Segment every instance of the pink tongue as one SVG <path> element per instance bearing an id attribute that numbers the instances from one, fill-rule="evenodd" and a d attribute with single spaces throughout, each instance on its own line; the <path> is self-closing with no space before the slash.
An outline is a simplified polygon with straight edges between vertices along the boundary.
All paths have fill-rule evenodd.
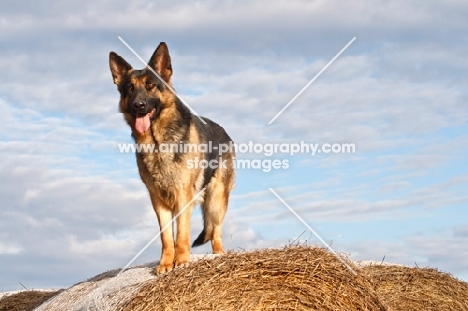
<path id="1" fill-rule="evenodd" d="M 149 128 L 150 126 L 150 121 L 149 114 L 146 114 L 146 115 L 139 117 L 137 115 L 135 122 L 135 129 L 141 134 L 145 133 Z"/>

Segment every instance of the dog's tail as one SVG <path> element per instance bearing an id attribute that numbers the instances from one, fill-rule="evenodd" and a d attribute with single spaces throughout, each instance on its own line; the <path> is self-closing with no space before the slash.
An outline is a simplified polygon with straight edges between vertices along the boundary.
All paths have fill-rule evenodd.
<path id="1" fill-rule="evenodd" d="M 200 246 L 206 243 L 210 240 L 207 236 L 205 228 L 204 228 L 197 238 L 195 240 L 192 245 L 192 247 L 195 247 Z"/>

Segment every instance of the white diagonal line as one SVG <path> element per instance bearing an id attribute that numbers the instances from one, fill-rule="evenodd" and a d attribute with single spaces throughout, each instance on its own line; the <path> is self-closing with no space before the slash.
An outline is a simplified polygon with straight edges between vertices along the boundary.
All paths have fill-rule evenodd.
<path id="1" fill-rule="evenodd" d="M 281 111 L 277 113 L 275 117 L 269 121 L 268 125 L 269 124 L 273 123 L 296 99 L 317 79 L 340 55 L 349 47 L 356 38 L 355 36 L 340 52 L 338 52 L 332 60 L 326 64 L 326 66 L 309 81 L 291 100 L 287 103 L 285 107 L 283 107 Z"/>
<path id="2" fill-rule="evenodd" d="M 314 235 L 322 242 L 331 253 L 335 255 L 337 259 L 338 259 L 345 265 L 347 269 L 353 273 L 354 275 L 358 275 L 357 274 L 341 257 L 332 249 L 330 245 L 323 240 L 307 223 L 303 220 L 303 218 L 298 215 L 281 197 L 271 188 L 268 189 L 288 208 Z"/>
<path id="3" fill-rule="evenodd" d="M 133 258 L 118 274 L 119 275 L 125 271 L 145 250 L 161 235 L 163 231 L 164 231 L 186 210 L 197 198 L 205 189 L 204 187 L 203 189 L 198 192 L 182 209 L 179 213 L 174 216 L 172 220 L 161 229 L 158 234 L 151 239 L 143 248 L 143 249 L 136 254 Z"/>
<path id="4" fill-rule="evenodd" d="M 133 49 L 124 39 L 119 36 L 118 35 L 118 39 L 136 56 L 146 67 L 147 68 L 160 79 L 160 81 L 180 99 L 182 103 L 186 105 L 199 119 L 202 123 L 206 125 L 207 124 L 192 107 L 188 105 L 182 97 L 170 86 L 161 78 L 159 74 L 156 73 L 154 69 L 149 66 L 147 62 L 144 61 Z"/>

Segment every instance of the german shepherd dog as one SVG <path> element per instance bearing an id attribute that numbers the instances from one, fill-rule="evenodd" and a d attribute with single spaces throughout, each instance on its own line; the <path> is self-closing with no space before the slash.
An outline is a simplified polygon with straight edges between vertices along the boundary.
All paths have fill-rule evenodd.
<path id="1" fill-rule="evenodd" d="M 213 253 L 218 254 L 224 253 L 222 242 L 222 225 L 228 205 L 229 195 L 234 186 L 234 161 L 235 155 L 231 139 L 222 127 L 208 119 L 194 115 L 190 111 L 167 86 L 171 87 L 172 65 L 167 45 L 162 41 L 153 54 L 146 68 L 136 71 L 120 56 L 112 51 L 109 56 L 110 68 L 114 82 L 117 86 L 120 96 L 119 110 L 130 127 L 136 144 L 148 144 L 156 146 L 156 150 L 162 144 L 211 144 L 215 146 L 222 144 L 230 145 L 229 151 L 223 153 L 219 150 L 204 150 L 200 153 L 200 148 L 170 152 L 136 152 L 136 159 L 141 179 L 148 189 L 152 204 L 157 216 L 161 231 L 167 224 L 167 229 L 161 233 L 162 249 L 160 264 L 154 272 L 158 274 L 167 272 L 190 261 L 190 220 L 193 208 L 196 203 L 201 203 L 204 224 L 204 228 L 192 246 L 199 246 L 211 240 Z M 210 161 L 214 159 L 220 160 L 217 167 L 202 165 L 187 165 L 202 160 Z M 176 220 L 176 234 L 174 242 L 173 226 L 169 225 L 173 218 L 185 208 Z M 203 188 L 206 188 L 200 200 L 190 203 Z"/>

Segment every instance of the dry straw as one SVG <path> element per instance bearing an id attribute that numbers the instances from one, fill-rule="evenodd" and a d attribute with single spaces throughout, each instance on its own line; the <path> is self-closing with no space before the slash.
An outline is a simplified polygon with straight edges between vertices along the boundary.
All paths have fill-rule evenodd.
<path id="1" fill-rule="evenodd" d="M 449 274 L 441 272 L 435 269 L 423 268 L 415 268 L 396 266 L 392 266 L 372 265 L 361 270 L 368 275 L 379 295 L 394 311 L 468 311 L 468 283 L 458 280 Z"/>
<path id="2" fill-rule="evenodd" d="M 61 291 L 44 291 L 26 290 L 10 296 L 3 297 L 0 301 L 0 311 L 28 311 L 32 310 L 60 292 Z"/>
<path id="3" fill-rule="evenodd" d="M 125 311 L 162 310 L 222 310 L 226 311 L 255 310 L 331 310 L 335 311 L 366 310 L 387 310 L 367 279 L 359 274 L 355 276 L 333 255 L 321 248 L 301 246 L 289 246 L 281 250 L 269 249 L 245 253 L 230 253 L 211 260 L 202 260 L 185 267 L 176 269 L 172 272 L 146 282 L 128 303 L 120 309 Z"/>

